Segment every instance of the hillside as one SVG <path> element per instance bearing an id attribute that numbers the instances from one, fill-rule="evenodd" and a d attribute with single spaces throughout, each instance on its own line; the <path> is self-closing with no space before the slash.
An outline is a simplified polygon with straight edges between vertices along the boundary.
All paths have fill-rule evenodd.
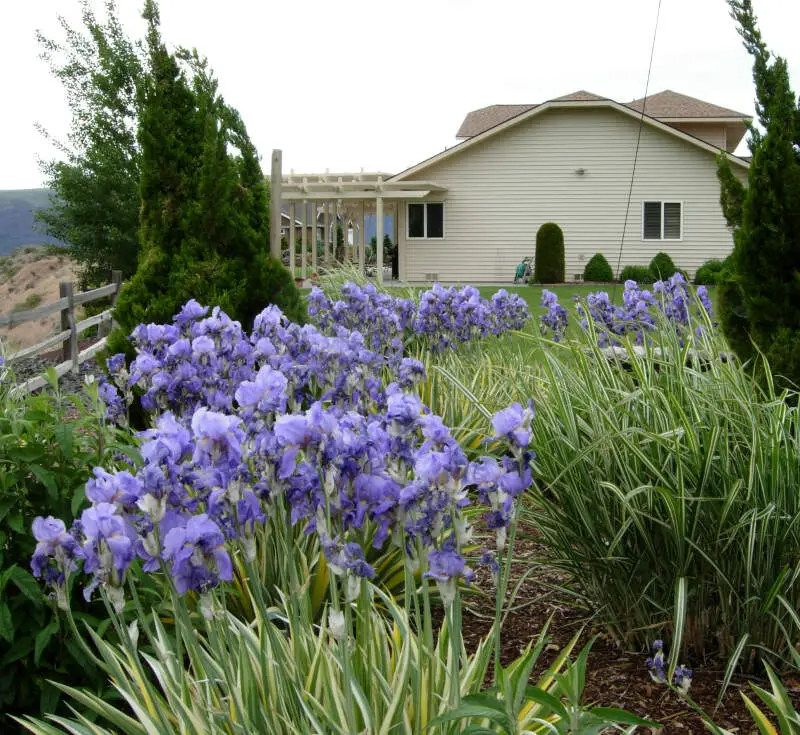
<path id="1" fill-rule="evenodd" d="M 0 256 L 0 313 L 30 309 L 59 299 L 59 281 L 76 281 L 75 264 L 68 258 L 49 254 L 45 248 L 26 247 L 4 256 Z M 0 330 L 0 342 L 5 353 L 11 353 L 17 349 L 38 343 L 60 328 L 60 314 L 56 313 L 36 321 L 21 324 L 9 330 Z"/>
<path id="2" fill-rule="evenodd" d="M 16 249 L 27 245 L 50 244 L 61 244 L 57 241 L 47 237 L 36 231 L 33 213 L 36 209 L 46 208 L 50 206 L 50 190 L 42 188 L 40 189 L 10 190 L 0 190 L 0 256 L 9 254 Z"/>

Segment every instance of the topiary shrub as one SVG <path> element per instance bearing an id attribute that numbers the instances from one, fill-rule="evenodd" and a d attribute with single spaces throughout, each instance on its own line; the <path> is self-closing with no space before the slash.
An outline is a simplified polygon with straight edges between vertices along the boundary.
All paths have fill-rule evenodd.
<path id="1" fill-rule="evenodd" d="M 753 356 L 754 352 L 753 344 L 751 340 L 747 313 L 740 284 L 735 272 L 732 254 L 723 261 L 723 268 L 717 275 L 717 313 L 720 325 L 729 345 L 741 360 L 748 360 Z"/>
<path id="2" fill-rule="evenodd" d="M 653 283 L 655 280 L 649 267 L 641 265 L 629 265 L 624 268 L 620 275 L 620 280 L 623 282 L 630 280 L 636 281 L 639 284 L 646 284 Z"/>
<path id="3" fill-rule="evenodd" d="M 588 262 L 584 268 L 583 277 L 583 281 L 600 282 L 609 282 L 614 280 L 612 268 L 605 257 L 602 253 L 596 253 Z"/>
<path id="4" fill-rule="evenodd" d="M 534 281 L 541 283 L 563 283 L 565 279 L 564 237 L 561 229 L 556 223 L 545 223 L 539 228 L 536 238 Z"/>
<path id="5" fill-rule="evenodd" d="M 696 272 L 694 281 L 695 285 L 717 286 L 720 274 L 724 267 L 723 261 L 716 259 L 710 259 L 703 263 Z"/>
<path id="6" fill-rule="evenodd" d="M 669 255 L 664 252 L 658 252 L 653 258 L 650 263 L 649 268 L 654 281 L 665 280 L 674 275 L 679 270 Z"/>

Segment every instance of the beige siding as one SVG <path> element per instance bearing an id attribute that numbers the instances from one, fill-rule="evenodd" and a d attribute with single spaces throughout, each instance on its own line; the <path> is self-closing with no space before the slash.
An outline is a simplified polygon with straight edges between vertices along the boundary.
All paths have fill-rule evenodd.
<path id="1" fill-rule="evenodd" d="M 426 274 L 435 273 L 440 280 L 459 282 L 509 281 L 522 257 L 534 255 L 536 231 L 541 224 L 554 220 L 565 232 L 567 280 L 582 272 L 586 261 L 599 250 L 615 268 L 619 254 L 638 127 L 638 122 L 610 109 L 551 110 L 413 175 L 448 187 L 445 197 L 445 236 L 443 240 L 407 240 L 405 207 L 401 207 L 399 222 L 400 277 L 410 281 L 426 281 Z M 621 264 L 647 264 L 660 249 L 668 252 L 679 266 L 692 272 L 707 258 L 727 256 L 733 242 L 720 210 L 715 155 L 663 131 L 644 126 L 622 253 Z M 642 236 L 642 201 L 654 199 L 684 202 L 683 241 L 643 241 Z M 574 173 L 579 168 L 587 170 L 583 177 Z"/>
<path id="2" fill-rule="evenodd" d="M 719 148 L 726 149 L 727 145 L 726 132 L 726 125 L 718 123 L 670 123 L 670 125 L 688 134 L 698 138 Z"/>

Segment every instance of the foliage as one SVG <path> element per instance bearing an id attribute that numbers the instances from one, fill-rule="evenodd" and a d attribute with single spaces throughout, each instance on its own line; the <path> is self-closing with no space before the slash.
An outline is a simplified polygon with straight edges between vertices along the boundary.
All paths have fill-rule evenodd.
<path id="1" fill-rule="evenodd" d="M 725 263 L 717 259 L 711 259 L 706 261 L 697 269 L 694 281 L 695 285 L 699 285 L 714 286 L 718 285 L 720 275 L 725 267 Z"/>
<path id="2" fill-rule="evenodd" d="M 238 114 L 219 97 L 216 82 L 202 59 L 184 52 L 179 59 L 168 53 L 159 35 L 157 10 L 148 2 L 148 44 L 152 74 L 142 90 L 139 136 L 141 147 L 141 217 L 140 236 L 143 248 L 138 270 L 120 294 L 114 315 L 122 330 L 112 343 L 116 348 L 139 322 L 168 322 L 193 295 L 220 305 L 247 326 L 266 303 L 279 303 L 294 320 L 303 321 L 304 305 L 290 275 L 267 251 L 269 232 L 267 190 L 255 149 Z"/>
<path id="3" fill-rule="evenodd" d="M 534 281 L 538 283 L 562 283 L 565 279 L 565 261 L 563 232 L 556 223 L 545 223 L 538 229 L 536 238 Z"/>
<path id="4" fill-rule="evenodd" d="M 120 269 L 126 279 L 135 272 L 139 247 L 138 239 L 140 150 L 136 138 L 138 112 L 137 88 L 145 74 L 147 65 L 139 45 L 128 38 L 117 16 L 116 0 L 105 0 L 105 20 L 98 19 L 89 0 L 81 0 L 83 31 L 72 28 L 64 17 L 58 17 L 65 41 L 59 42 L 38 34 L 43 59 L 48 62 L 54 76 L 62 83 L 72 115 L 70 132 L 65 142 L 54 141 L 62 153 L 58 159 L 42 163 L 42 169 L 51 192 L 51 208 L 37 210 L 35 215 L 46 234 L 67 243 L 69 252 L 79 264 L 82 288 L 105 284 L 112 269 Z"/>
<path id="5" fill-rule="evenodd" d="M 623 282 L 629 281 L 634 281 L 639 284 L 651 284 L 657 280 L 648 266 L 628 265 L 622 269 L 619 280 Z"/>
<path id="6" fill-rule="evenodd" d="M 612 268 L 603 254 L 598 252 L 589 260 L 584 269 L 583 276 L 583 281 L 598 282 L 610 282 L 614 280 Z"/>
<path id="7" fill-rule="evenodd" d="M 383 260 L 384 264 L 390 264 L 393 258 L 396 248 L 388 233 L 384 233 L 383 242 Z M 372 236 L 369 244 L 370 246 L 367 250 L 367 260 L 372 263 L 376 262 L 377 246 L 377 236 Z"/>
<path id="8" fill-rule="evenodd" d="M 33 309 L 39 306 L 42 301 L 42 295 L 37 293 L 32 293 L 16 304 L 12 307 L 11 312 L 12 313 Z"/>
<path id="9" fill-rule="evenodd" d="M 674 331 L 661 324 L 651 345 L 638 348 L 628 341 L 623 365 L 605 355 L 593 340 L 588 353 L 579 345 L 546 352 L 535 426 L 536 473 L 546 491 L 531 508 L 530 518 L 551 550 L 553 562 L 577 582 L 587 600 L 622 640 L 643 643 L 649 628 L 671 624 L 671 648 L 675 656 L 688 651 L 698 656 L 714 650 L 750 671 L 763 651 L 788 660 L 800 630 L 794 611 L 800 603 L 795 578 L 800 572 L 793 549 L 797 549 L 800 502 L 794 489 L 800 472 L 800 418 L 779 393 L 759 390 L 738 364 L 700 357 L 718 355 L 722 347 L 705 329 L 692 348 L 681 345 Z"/>
<path id="10" fill-rule="evenodd" d="M 88 396 L 59 394 L 55 373 L 48 373 L 50 387 L 44 393 L 14 399 L 9 392 L 11 377 L 0 374 L 0 709 L 6 715 L 55 711 L 61 694 L 47 680 L 65 681 L 88 686 L 105 697 L 114 696 L 108 692 L 105 677 L 85 657 L 57 614 L 57 604 L 70 600 L 77 618 L 102 634 L 108 624 L 102 606 L 86 604 L 73 584 L 65 588 L 62 599 L 46 599 L 29 571 L 35 543 L 29 532 L 35 516 L 52 513 L 69 517 L 82 505 L 89 467 L 100 463 L 114 466 L 116 451 L 136 455 L 123 433 L 106 424 L 95 386 L 90 386 Z M 11 727 L 11 722 L 0 716 L 0 729 Z"/>
<path id="11" fill-rule="evenodd" d="M 663 280 L 669 278 L 676 273 L 677 269 L 674 263 L 669 255 L 663 251 L 656 254 L 651 261 L 649 265 L 649 270 L 654 281 Z"/>
<path id="12" fill-rule="evenodd" d="M 776 374 L 782 375 L 788 385 L 800 383 L 800 368 L 796 347 L 800 340 L 791 333 L 800 333 L 800 213 L 796 204 L 800 196 L 800 110 L 790 84 L 786 59 L 770 54 L 760 34 L 750 0 L 729 0 L 730 9 L 746 48 L 753 58 L 753 77 L 757 97 L 756 113 L 763 132 L 752 126 L 748 143 L 753 157 L 748 172 L 748 185 L 744 195 L 739 184 L 732 184 L 730 172 L 722 165 L 719 169 L 723 203 L 728 221 L 735 226 L 731 277 L 726 280 L 726 289 L 739 288 L 739 294 L 723 301 L 724 307 L 741 305 L 747 331 L 757 347 L 770 361 Z M 733 345 L 744 349 L 743 357 L 749 357 L 750 351 L 740 332 L 726 333 Z M 740 323 L 738 318 L 723 320 L 723 325 Z"/>
<path id="13" fill-rule="evenodd" d="M 600 708 L 586 709 L 581 703 L 585 683 L 587 659 L 592 643 L 587 644 L 574 662 L 568 662 L 563 671 L 555 671 L 552 665 L 542 678 L 553 678 L 555 685 L 549 691 L 540 685 L 535 687 L 529 685 L 530 676 L 546 641 L 541 635 L 535 647 L 528 646 L 527 650 L 508 667 L 499 669 L 498 683 L 484 693 L 463 696 L 460 706 L 434 719 L 429 726 L 459 721 L 488 722 L 489 727 L 474 725 L 462 731 L 476 735 L 500 732 L 506 735 L 521 735 L 533 732 L 597 734 L 624 724 L 658 728 L 657 724 L 618 709 Z"/>

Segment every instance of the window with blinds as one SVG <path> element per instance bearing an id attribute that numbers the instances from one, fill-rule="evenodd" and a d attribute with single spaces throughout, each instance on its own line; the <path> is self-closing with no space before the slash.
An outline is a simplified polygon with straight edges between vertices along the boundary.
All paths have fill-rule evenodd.
<path id="1" fill-rule="evenodd" d="M 648 201 L 644 201 L 642 211 L 642 236 L 644 240 L 681 240 L 683 235 L 682 229 L 683 221 L 682 202 Z"/>

